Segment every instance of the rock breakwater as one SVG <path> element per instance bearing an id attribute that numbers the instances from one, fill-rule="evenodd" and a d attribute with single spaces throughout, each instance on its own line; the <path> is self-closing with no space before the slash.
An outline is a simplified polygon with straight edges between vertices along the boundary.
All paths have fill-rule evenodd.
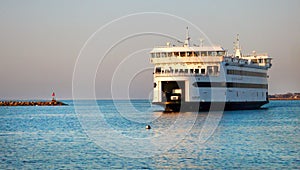
<path id="1" fill-rule="evenodd" d="M 51 101 L 0 101 L 0 106 L 61 106 L 68 105 L 60 101 L 53 100 Z"/>

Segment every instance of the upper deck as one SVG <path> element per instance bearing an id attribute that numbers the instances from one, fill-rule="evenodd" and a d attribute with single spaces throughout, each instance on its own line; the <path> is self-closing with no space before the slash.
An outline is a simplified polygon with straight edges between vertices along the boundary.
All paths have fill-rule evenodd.
<path id="1" fill-rule="evenodd" d="M 180 47 L 166 46 L 164 47 L 157 47 L 153 49 L 150 53 L 151 57 L 150 61 L 155 64 L 160 63 L 199 63 L 206 62 L 204 63 L 215 62 L 219 62 L 223 61 L 223 57 L 226 56 L 226 50 L 225 50 L 220 46 L 216 46 L 208 47 L 210 46 L 202 47 L 188 47 L 190 46 L 184 47 Z"/>
<path id="2" fill-rule="evenodd" d="M 227 51 L 223 47 L 219 46 L 190 46 L 190 39 L 187 32 L 187 37 L 183 45 L 184 46 L 176 46 L 169 43 L 165 46 L 161 46 L 153 48 L 153 49 L 150 53 L 150 62 L 156 65 L 159 64 L 182 64 L 186 63 L 193 64 L 204 64 L 204 65 L 208 64 L 225 62 L 229 64 L 237 64 L 245 66 L 253 67 L 259 67 L 267 69 L 271 67 L 271 60 L 272 58 L 267 55 L 269 54 L 257 54 L 254 52 L 248 55 L 243 55 L 239 43 L 239 37 L 235 43 L 234 54 L 230 56 Z"/>

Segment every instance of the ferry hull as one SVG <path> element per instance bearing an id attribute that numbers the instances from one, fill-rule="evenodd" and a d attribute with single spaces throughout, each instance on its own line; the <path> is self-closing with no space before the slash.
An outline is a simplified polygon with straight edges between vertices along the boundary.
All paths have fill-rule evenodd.
<path id="1" fill-rule="evenodd" d="M 264 105 L 270 102 L 268 101 L 255 101 L 251 102 L 181 102 L 183 103 L 177 102 L 153 102 L 153 104 L 160 105 L 164 107 L 165 108 L 165 112 L 170 112 L 189 111 L 207 111 L 212 110 L 212 111 L 241 110 L 250 110 L 259 109 Z"/>

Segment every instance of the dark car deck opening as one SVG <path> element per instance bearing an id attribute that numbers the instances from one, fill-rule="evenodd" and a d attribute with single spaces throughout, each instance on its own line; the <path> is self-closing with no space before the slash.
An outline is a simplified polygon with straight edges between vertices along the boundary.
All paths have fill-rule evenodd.
<path id="1" fill-rule="evenodd" d="M 162 100 L 164 102 L 181 102 L 185 101 L 185 82 L 183 81 L 162 81 Z"/>

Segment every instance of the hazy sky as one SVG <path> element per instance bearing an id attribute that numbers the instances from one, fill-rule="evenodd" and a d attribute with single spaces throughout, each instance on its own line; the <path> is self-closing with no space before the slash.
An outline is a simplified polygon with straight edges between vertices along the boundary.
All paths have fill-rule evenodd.
<path id="1" fill-rule="evenodd" d="M 151 95 L 152 81 L 152 66 L 149 62 L 148 52 L 156 45 L 163 45 L 167 41 L 173 39 L 157 34 L 162 34 L 183 39 L 185 34 L 185 27 L 189 25 L 193 42 L 198 43 L 199 38 L 205 34 L 209 39 L 204 42 L 218 44 L 231 51 L 235 35 L 239 32 L 244 54 L 254 50 L 258 52 L 267 52 L 273 59 L 273 66 L 269 72 L 269 93 L 300 92 L 300 0 L 254 0 L 250 1 L 232 0 L 158 1 L 119 1 L 111 0 L 103 1 L 51 0 L 47 1 L 35 0 L 0 0 L 0 19 L 1 23 L 0 32 L 0 99 L 24 99 L 41 98 L 46 99 L 51 98 L 51 93 L 54 88 L 58 98 L 68 99 L 72 98 L 72 80 L 74 71 L 83 76 L 81 80 L 76 80 L 75 84 L 88 83 L 93 78 L 97 98 L 109 98 L 113 96 L 121 98 L 127 95 L 136 98 L 147 98 Z M 173 15 L 169 17 L 165 14 L 151 14 L 124 17 L 126 15 L 142 12 L 161 12 Z M 173 16 L 184 18 L 202 30 L 202 33 L 180 19 Z M 88 98 L 92 97 L 82 89 L 78 89 L 83 98 Z M 156 34 L 145 34 L 139 35 L 138 32 L 156 32 Z M 81 49 L 81 53 L 75 70 L 75 64 Z M 120 17 L 124 18 L 109 24 L 108 23 Z M 91 61 L 91 56 L 98 56 Z M 103 57 L 104 52 L 109 53 Z M 89 38 L 94 33 L 93 37 Z"/>

